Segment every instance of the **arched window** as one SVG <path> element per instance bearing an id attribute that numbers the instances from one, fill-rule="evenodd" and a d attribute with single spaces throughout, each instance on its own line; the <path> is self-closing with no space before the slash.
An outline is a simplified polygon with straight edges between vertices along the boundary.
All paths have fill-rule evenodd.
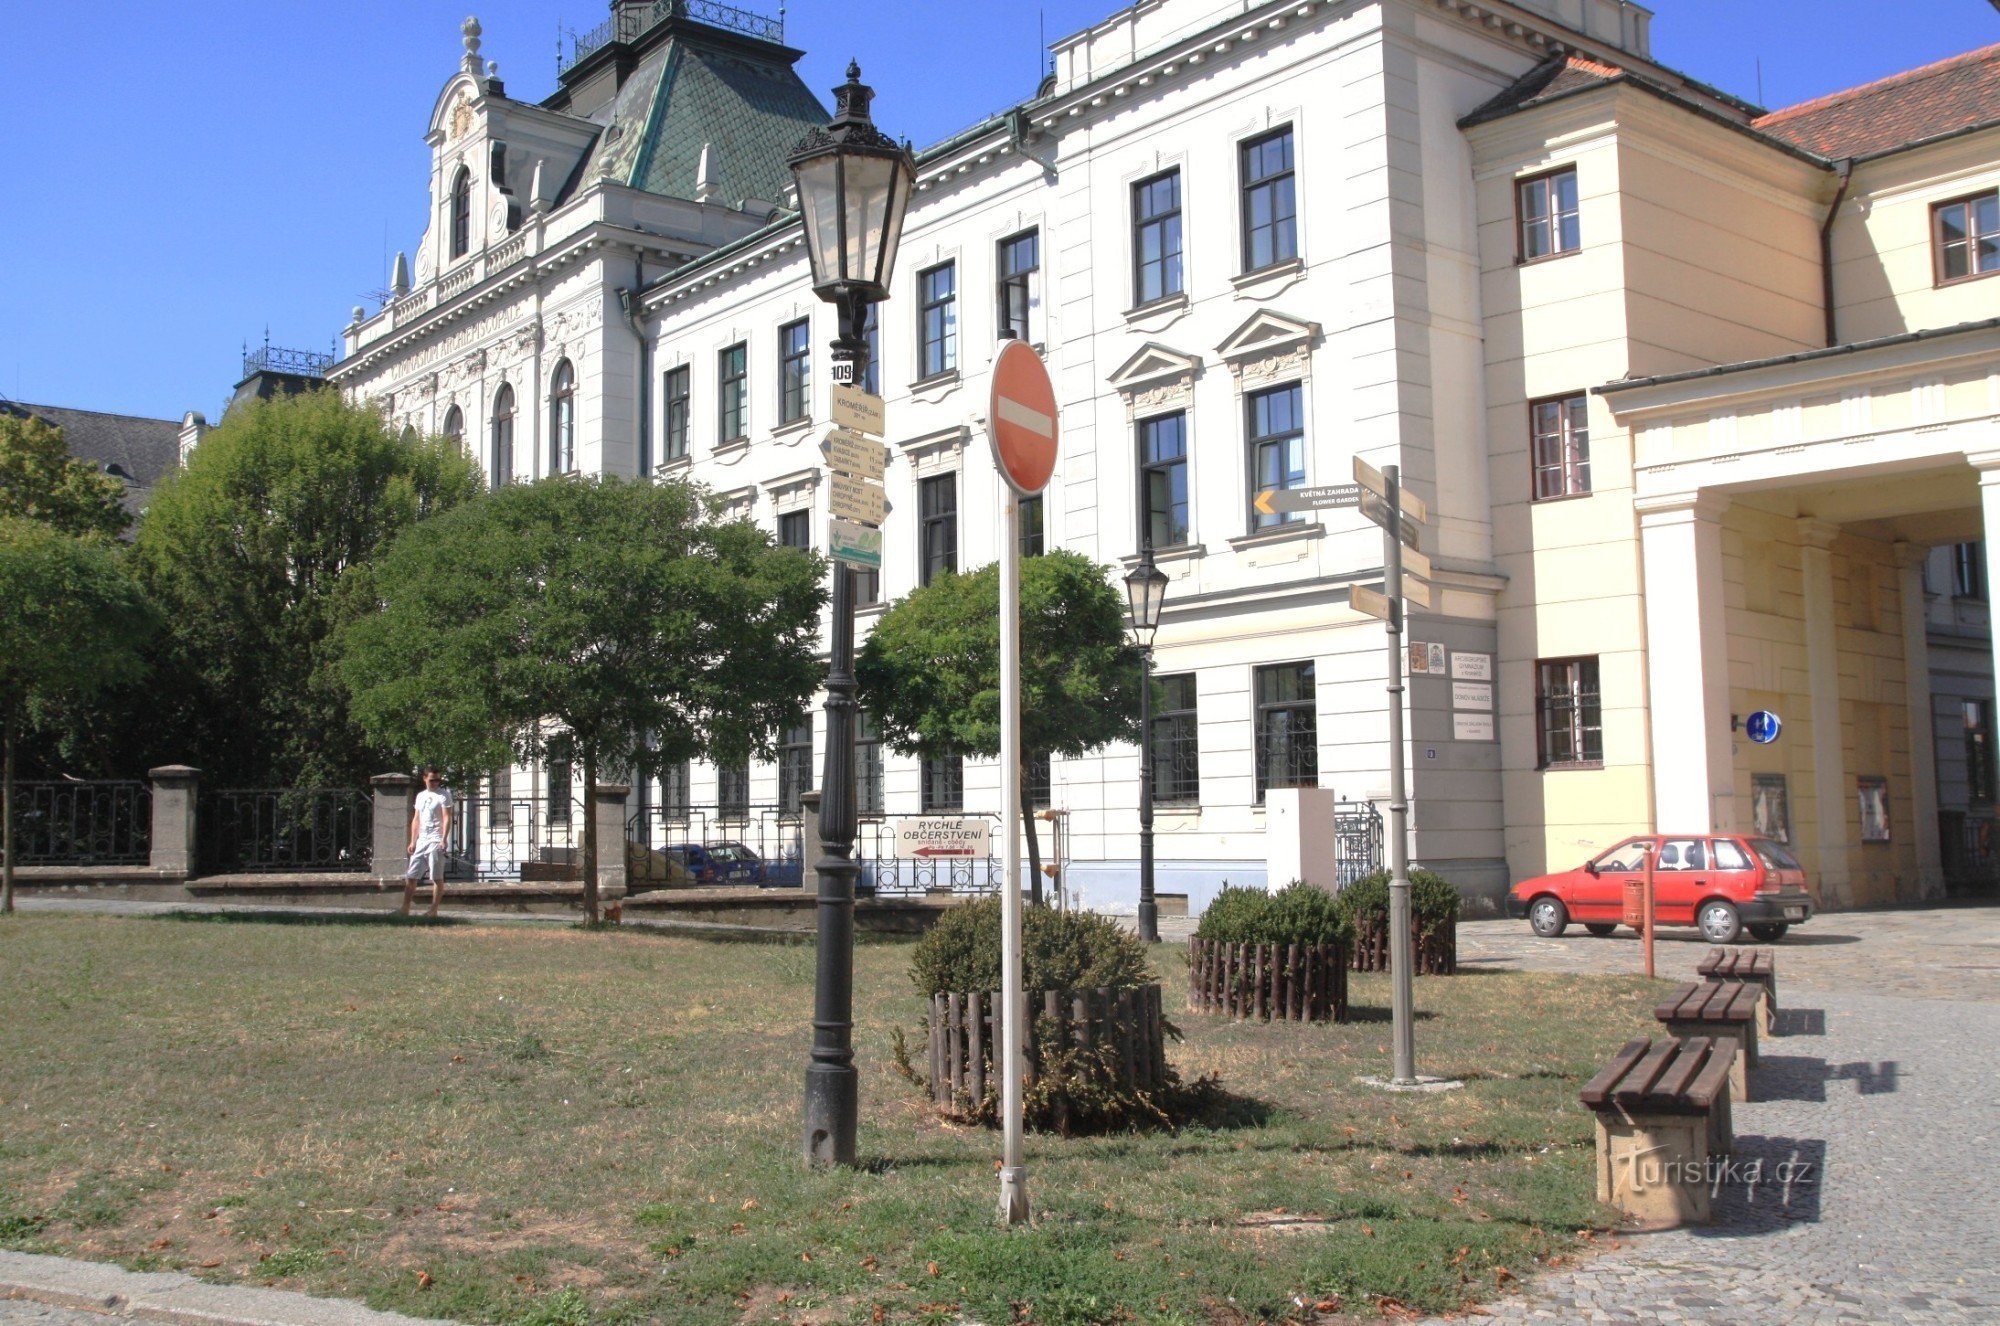
<path id="1" fill-rule="evenodd" d="M 559 362 L 553 376 L 550 391 L 550 473 L 560 474 L 573 472 L 576 468 L 575 445 L 575 404 L 574 373 L 569 360 Z"/>
<path id="2" fill-rule="evenodd" d="M 462 448 L 464 431 L 464 418 L 462 410 L 454 404 L 447 412 L 443 426 L 443 435 Z"/>
<path id="3" fill-rule="evenodd" d="M 509 385 L 503 385 L 496 396 L 492 424 L 493 452 L 493 483 L 496 488 L 513 480 L 514 393 Z"/>
<path id="4" fill-rule="evenodd" d="M 465 256 L 469 249 L 471 213 L 471 181 L 469 171 L 461 166 L 454 177 L 451 191 L 450 212 L 450 258 L 457 259 Z"/>

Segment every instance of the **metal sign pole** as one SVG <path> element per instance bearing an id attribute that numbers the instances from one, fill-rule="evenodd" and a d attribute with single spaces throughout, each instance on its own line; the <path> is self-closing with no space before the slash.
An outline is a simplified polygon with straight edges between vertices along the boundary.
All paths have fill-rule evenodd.
<path id="1" fill-rule="evenodd" d="M 1022 985 L 1021 933 L 1022 925 L 1021 852 L 1021 764 L 1019 500 L 1011 485 L 1006 486 L 1003 507 L 1002 551 L 1000 559 L 1000 638 L 1002 849 L 1002 973 L 1003 1007 L 1001 1109 L 1003 1133 L 1003 1156 L 1000 1174 L 999 1217 L 1003 1226 L 1027 1222 L 1029 1208 L 1022 1154 L 1025 1000 Z"/>
<path id="2" fill-rule="evenodd" d="M 1387 645 L 1390 755 L 1391 868 L 1390 899 L 1394 1067 L 1392 1082 L 1397 1086 L 1416 1083 L 1413 1024 L 1413 963 L 1403 719 L 1404 677 L 1401 514 L 1399 466 L 1390 465 L 1383 468 L 1389 517 L 1384 527 L 1385 591 L 1391 609 L 1385 619 Z"/>

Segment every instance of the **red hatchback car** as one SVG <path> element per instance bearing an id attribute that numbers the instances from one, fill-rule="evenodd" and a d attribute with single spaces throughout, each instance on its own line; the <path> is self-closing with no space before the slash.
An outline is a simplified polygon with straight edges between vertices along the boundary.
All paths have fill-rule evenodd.
<path id="1" fill-rule="evenodd" d="M 1791 926 L 1810 920 L 1815 906 L 1800 862 L 1785 846 L 1767 838 L 1742 835 L 1652 835 L 1630 838 L 1571 871 L 1532 878 L 1516 884 L 1508 897 L 1508 915 L 1527 918 L 1537 936 L 1559 937 L 1572 920 L 1581 923 L 1592 935 L 1610 935 L 1623 920 L 1626 882 L 1639 880 L 1650 855 L 1654 874 L 1655 913 L 1660 926 L 1695 926 L 1712 944 L 1736 943 L 1745 929 L 1759 942 L 1776 942 Z"/>

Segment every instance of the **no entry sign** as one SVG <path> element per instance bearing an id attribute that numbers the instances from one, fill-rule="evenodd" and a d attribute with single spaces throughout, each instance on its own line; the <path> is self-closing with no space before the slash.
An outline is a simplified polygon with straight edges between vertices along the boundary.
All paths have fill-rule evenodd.
<path id="1" fill-rule="evenodd" d="M 1057 452 L 1058 428 L 1056 401 L 1050 376 L 1039 355 L 1025 342 L 1010 340 L 1002 343 L 994 365 L 989 415 L 989 435 L 997 466 L 1014 490 L 1023 497 L 1041 493 L 1052 475 Z"/>

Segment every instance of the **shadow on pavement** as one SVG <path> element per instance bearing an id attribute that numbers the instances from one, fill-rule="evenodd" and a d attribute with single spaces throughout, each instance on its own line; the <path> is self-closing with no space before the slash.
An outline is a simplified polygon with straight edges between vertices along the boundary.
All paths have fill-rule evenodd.
<path id="1" fill-rule="evenodd" d="M 1713 1223 L 1702 1227 L 1689 1227 L 1684 1231 L 1698 1237 L 1737 1237 L 1744 1234 L 1773 1233 L 1798 1223 L 1818 1223 L 1822 1217 L 1821 1194 L 1824 1186 L 1827 1144 L 1824 1140 L 1738 1134 L 1732 1154 L 1712 1160 Z"/>
<path id="2" fill-rule="evenodd" d="M 1828 1097 L 1828 1084 L 1837 1081 L 1853 1081 L 1861 1095 L 1894 1094 L 1898 1088 L 1901 1065 L 1896 1060 L 1861 1061 L 1833 1064 L 1821 1057 L 1762 1054 L 1753 1073 L 1753 1104 L 1777 1101 L 1825 1102 Z"/>

